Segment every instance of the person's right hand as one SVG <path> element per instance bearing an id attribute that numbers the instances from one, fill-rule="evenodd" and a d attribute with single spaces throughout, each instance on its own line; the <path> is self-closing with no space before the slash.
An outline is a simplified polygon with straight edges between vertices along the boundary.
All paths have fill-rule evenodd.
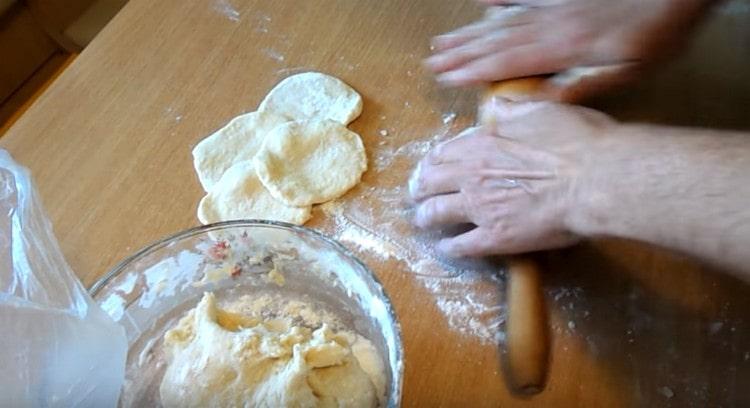
<path id="1" fill-rule="evenodd" d="M 672 51 L 685 42 L 687 33 L 711 0 L 482 0 L 491 6 L 482 20 L 452 32 L 435 37 L 433 41 L 435 53 L 424 62 L 436 75 L 439 82 L 448 86 L 463 86 L 543 74 L 562 74 L 550 81 L 549 98 L 568 101 L 580 99 L 601 89 L 627 80 L 641 64 Z M 602 70 L 590 70 L 585 78 L 580 78 L 575 72 L 594 67 L 607 67 Z"/>
<path id="2" fill-rule="evenodd" d="M 421 228 L 438 229 L 452 225 L 473 224 L 475 228 L 463 234 L 440 240 L 437 249 L 449 256 L 478 256 L 494 254 L 509 254 L 562 247 L 577 242 L 580 234 L 573 227 L 582 203 L 596 196 L 596 190 L 589 189 L 588 179 L 596 169 L 591 160 L 602 140 L 619 125 L 605 114 L 585 108 L 548 102 L 529 102 L 517 103 L 496 97 L 483 107 L 484 115 L 494 118 L 491 125 L 466 130 L 458 137 L 437 146 L 420 162 L 409 183 L 409 192 L 416 205 L 414 224 Z"/>

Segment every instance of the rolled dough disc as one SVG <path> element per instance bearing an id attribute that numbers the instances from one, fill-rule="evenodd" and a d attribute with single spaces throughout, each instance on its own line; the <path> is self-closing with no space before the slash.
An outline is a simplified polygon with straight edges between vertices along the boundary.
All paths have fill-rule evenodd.
<path id="1" fill-rule="evenodd" d="M 303 206 L 329 201 L 342 195 L 360 181 L 362 173 L 367 169 L 367 161 L 363 144 L 359 136 L 340 123 L 328 119 L 319 120 L 311 120 L 288 122 L 277 127 L 268 135 L 261 149 L 255 157 L 256 172 L 263 184 L 274 197 L 290 205 Z"/>
<path id="2" fill-rule="evenodd" d="M 252 159 L 262 145 L 265 135 L 276 126 L 287 121 L 281 116 L 268 112 L 250 112 L 236 117 L 223 127 L 197 144 L 193 150 L 194 166 L 200 182 L 206 192 L 211 191 L 213 185 L 217 183 L 227 169 L 237 162 Z"/>
<path id="3" fill-rule="evenodd" d="M 273 197 L 263 186 L 256 174 L 253 161 L 248 160 L 236 163 L 229 168 L 206 196 L 200 201 L 197 212 L 197 216 L 201 223 L 206 224 L 222 221 L 241 219 L 266 219 L 286 222 L 299 225 L 304 224 L 311 216 L 311 206 L 297 207 L 287 205 Z"/>
<path id="4" fill-rule="evenodd" d="M 268 94 L 259 106 L 260 111 L 271 112 L 291 120 L 311 119 L 312 118 L 333 120 L 345 125 L 349 123 L 359 116 L 362 110 L 362 98 L 355 90 L 337 78 L 317 72 L 308 72 L 288 77 L 277 84 Z"/>

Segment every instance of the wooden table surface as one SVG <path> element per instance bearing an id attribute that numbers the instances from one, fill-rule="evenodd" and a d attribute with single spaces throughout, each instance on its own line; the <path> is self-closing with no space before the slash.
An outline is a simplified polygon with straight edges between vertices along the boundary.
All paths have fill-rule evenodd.
<path id="1" fill-rule="evenodd" d="M 449 0 L 315 0 L 305 1 L 237 0 L 131 0 L 126 7 L 0 141 L 19 162 L 31 169 L 65 255 L 84 283 L 88 286 L 122 258 L 153 240 L 197 224 L 195 208 L 203 193 L 193 171 L 190 150 L 201 139 L 238 114 L 253 110 L 275 83 L 294 72 L 317 70 L 339 76 L 364 95 L 364 114 L 350 126 L 363 136 L 372 165 L 362 184 L 342 199 L 363 209 L 379 200 L 368 192 L 387 187 L 392 192 L 405 182 L 409 163 L 377 166 L 387 155 L 412 142 L 453 134 L 474 121 L 475 92 L 439 89 L 419 64 L 429 51 L 429 38 L 475 19 L 483 12 L 474 2 Z M 438 293 L 412 272 L 407 263 L 375 254 L 363 247 L 349 244 L 378 274 L 391 297 L 401 321 L 405 346 L 404 406 L 747 406 L 750 402 L 750 289 L 743 283 L 711 271 L 690 260 L 632 242 L 600 241 L 548 254 L 543 263 L 554 337 L 550 376 L 546 391 L 532 398 L 513 397 L 504 386 L 497 345 L 460 328 L 438 301 Z M 750 129 L 750 92 L 747 2 L 737 2 L 714 16 L 685 56 L 623 92 L 593 103 L 622 119 Z M 318 209 L 310 226 L 332 232 L 330 216 Z M 471 294 L 453 304 L 459 309 Z"/>

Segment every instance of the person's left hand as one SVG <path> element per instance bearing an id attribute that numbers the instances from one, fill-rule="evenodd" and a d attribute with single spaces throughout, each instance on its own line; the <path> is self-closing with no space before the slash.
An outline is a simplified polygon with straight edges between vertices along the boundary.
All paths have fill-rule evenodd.
<path id="1" fill-rule="evenodd" d="M 581 183 L 587 173 L 592 171 L 587 161 L 602 135 L 617 124 L 611 118 L 599 112 L 584 108 L 545 102 L 516 103 L 496 98 L 484 114 L 493 117 L 498 126 L 468 129 L 456 138 L 437 146 L 420 162 L 409 183 L 410 195 L 417 205 L 414 223 L 420 228 L 437 228 L 448 225 L 473 224 L 477 227 L 459 236 L 442 239 L 437 246 L 439 250 L 451 256 L 474 256 L 516 253 L 567 246 L 579 240 L 567 223 L 576 209 Z"/>
<path id="2" fill-rule="evenodd" d="M 490 5 L 483 19 L 457 30 L 435 37 L 432 42 L 433 55 L 425 60 L 425 64 L 437 77 L 438 82 L 446 86 L 468 86 L 523 77 L 548 74 L 552 75 L 543 89 L 525 97 L 535 100 L 578 101 L 635 79 L 647 64 L 652 63 L 681 49 L 687 42 L 689 32 L 713 1 L 707 0 L 480 0 Z"/>

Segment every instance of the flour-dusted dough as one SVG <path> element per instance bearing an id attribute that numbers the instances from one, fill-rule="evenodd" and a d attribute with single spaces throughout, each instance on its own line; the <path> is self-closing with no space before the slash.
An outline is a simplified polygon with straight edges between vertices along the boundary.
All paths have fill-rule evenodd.
<path id="1" fill-rule="evenodd" d="M 206 293 L 198 305 L 164 335 L 164 348 L 169 362 L 160 387 L 161 404 L 165 407 L 368 407 L 376 407 L 380 400 L 373 380 L 362 368 L 352 350 L 352 339 L 357 335 L 347 332 L 334 332 L 325 325 L 314 331 L 304 327 L 293 325 L 291 319 L 262 320 L 218 308 L 213 293 Z"/>
<path id="2" fill-rule="evenodd" d="M 206 196 L 199 203 L 197 215 L 201 223 L 206 224 L 215 222 L 239 219 L 267 219 L 287 222 L 300 225 L 306 222 L 311 216 L 311 206 L 301 207 L 289 206 L 273 197 L 263 186 L 256 174 L 253 161 L 241 161 L 229 168 Z"/>
<path id="3" fill-rule="evenodd" d="M 349 123 L 359 116 L 362 110 L 362 98 L 355 90 L 337 78 L 317 72 L 308 72 L 291 76 L 278 83 L 269 93 L 260 105 L 259 110 L 280 115 L 290 120 L 314 119 L 330 119 L 345 125 Z"/>
<path id="4" fill-rule="evenodd" d="M 257 173 L 263 184 L 274 197 L 290 205 L 303 206 L 329 201 L 342 195 L 360 181 L 362 173 L 367 169 L 367 161 L 363 144 L 359 136 L 340 123 L 330 120 L 312 120 L 288 122 L 278 126 L 269 134 L 260 150 L 254 159 Z"/>
<path id="5" fill-rule="evenodd" d="M 209 192 L 214 184 L 218 182 L 225 171 L 235 163 L 245 160 L 251 160 L 262 145 L 265 135 L 276 126 L 287 121 L 283 117 L 267 112 L 252 112 L 236 117 L 223 127 L 197 144 L 193 150 L 194 166 L 200 181 L 205 191 Z"/>

